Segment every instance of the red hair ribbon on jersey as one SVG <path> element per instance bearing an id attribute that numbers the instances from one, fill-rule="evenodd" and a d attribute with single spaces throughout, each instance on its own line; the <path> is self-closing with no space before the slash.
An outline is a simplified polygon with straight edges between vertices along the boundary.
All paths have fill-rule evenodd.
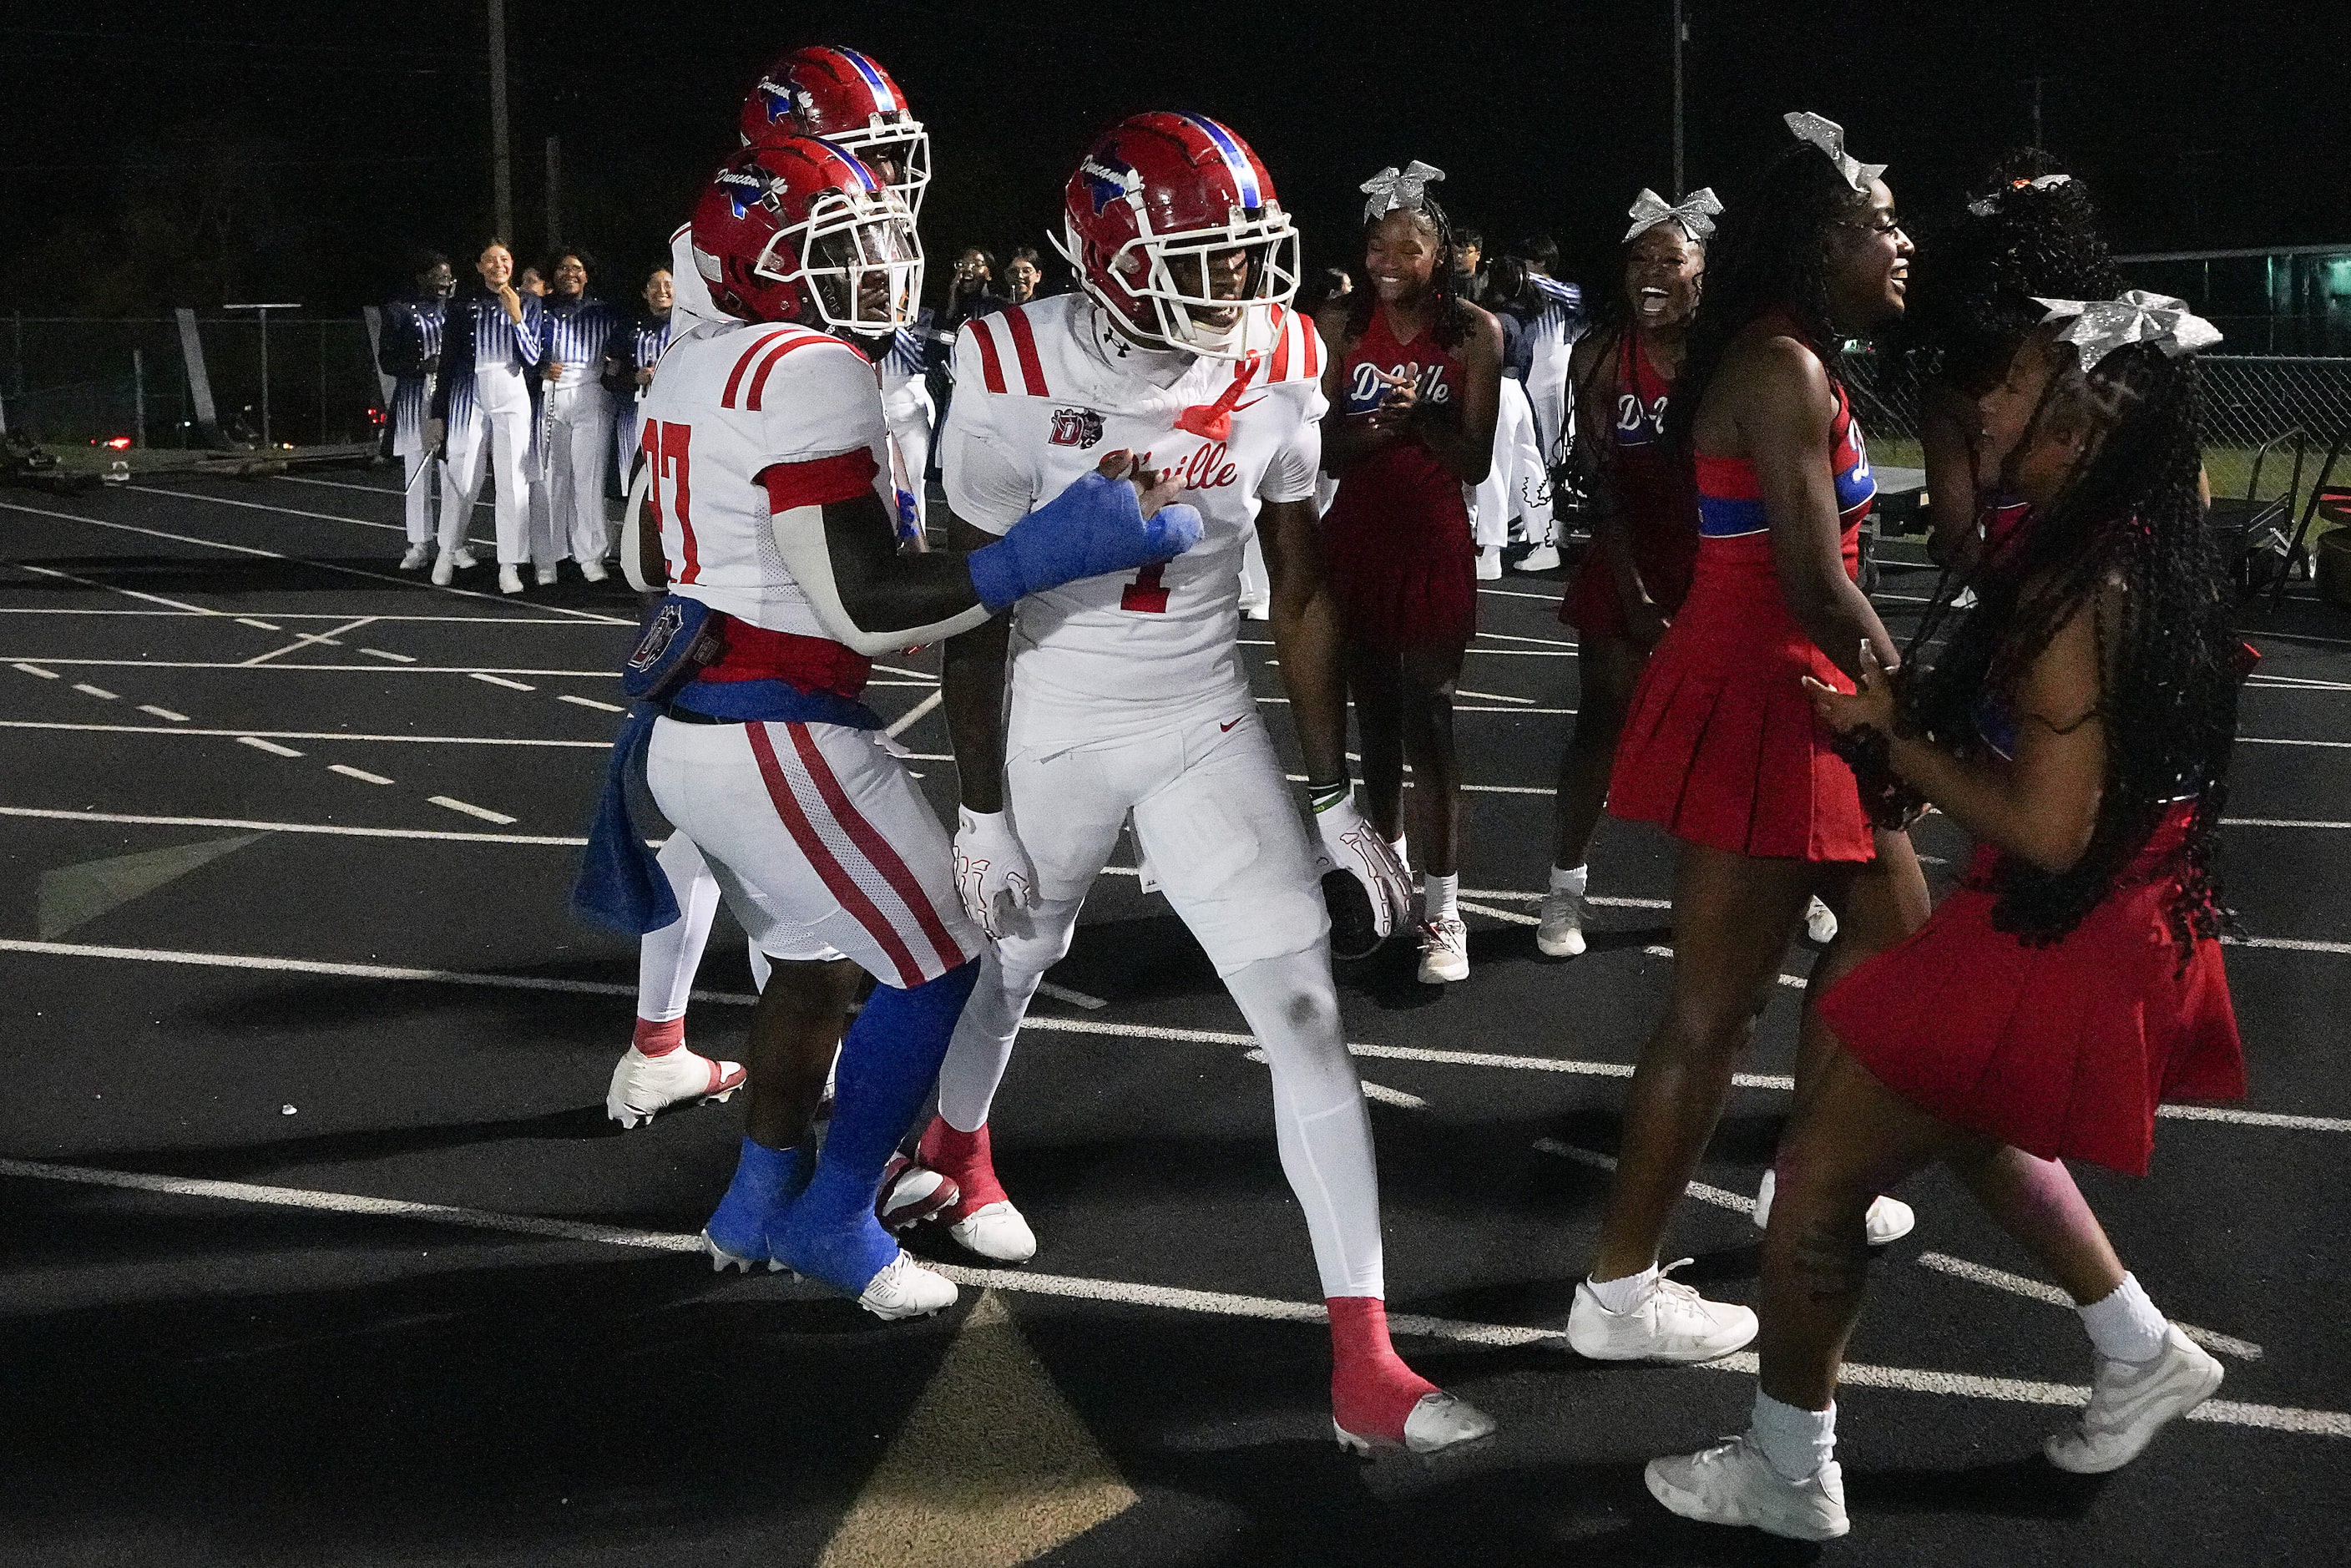
<path id="1" fill-rule="evenodd" d="M 1261 356 L 1254 353 L 1237 371 L 1230 385 L 1214 402 L 1185 408 L 1174 421 L 1176 428 L 1209 440 L 1229 440 L 1232 410 L 1252 380 L 1261 361 Z"/>

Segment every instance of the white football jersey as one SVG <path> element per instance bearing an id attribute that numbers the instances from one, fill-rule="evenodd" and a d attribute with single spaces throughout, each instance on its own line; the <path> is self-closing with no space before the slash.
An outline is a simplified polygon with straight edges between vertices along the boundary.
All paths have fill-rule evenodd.
<path id="1" fill-rule="evenodd" d="M 1230 435 L 1216 441 L 1176 428 L 1182 411 L 1216 402 L 1241 371 L 1233 362 L 1140 349 L 1120 337 L 1089 298 L 1074 292 L 970 321 L 959 331 L 955 351 L 955 392 L 939 441 L 946 494 L 957 517 L 998 535 L 1095 467 L 1105 454 L 1123 447 L 1185 482 L 1179 500 L 1197 507 L 1204 520 L 1203 541 L 1172 562 L 1136 573 L 1085 579 L 1020 600 L 1011 643 L 1014 729 L 1100 738 L 1167 727 L 1210 705 L 1248 704 L 1246 672 L 1237 653 L 1241 565 L 1261 502 L 1309 501 L 1315 494 L 1321 450 L 1322 346 L 1311 321 L 1282 311 L 1272 349 L 1258 360 L 1231 413 Z"/>
<path id="2" fill-rule="evenodd" d="M 818 637 L 830 636 L 779 557 L 770 529 L 770 495 L 763 476 L 771 469 L 867 452 L 874 464 L 873 488 L 887 508 L 895 507 L 891 450 L 873 366 L 855 347 L 828 334 L 794 325 L 731 323 L 701 325 L 671 341 L 641 409 L 639 447 L 653 475 L 650 508 L 659 528 L 672 591 L 769 630 Z"/>

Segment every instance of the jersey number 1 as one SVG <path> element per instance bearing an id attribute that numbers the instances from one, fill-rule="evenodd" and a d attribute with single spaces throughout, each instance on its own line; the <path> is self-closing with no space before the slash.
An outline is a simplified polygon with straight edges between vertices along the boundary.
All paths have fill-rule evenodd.
<path id="1" fill-rule="evenodd" d="M 650 501 L 656 528 L 663 528 L 662 486 L 664 479 L 674 479 L 673 508 L 682 537 L 682 568 L 675 577 L 679 585 L 695 583 L 698 578 L 698 553 L 690 517 L 690 456 L 691 425 L 648 420 L 643 425 L 639 444 L 651 470 Z"/>
<path id="2" fill-rule="evenodd" d="M 1170 591 L 1163 584 L 1164 564 L 1155 564 L 1142 570 L 1134 580 L 1122 587 L 1121 610 L 1134 612 L 1156 614 L 1167 612 Z"/>

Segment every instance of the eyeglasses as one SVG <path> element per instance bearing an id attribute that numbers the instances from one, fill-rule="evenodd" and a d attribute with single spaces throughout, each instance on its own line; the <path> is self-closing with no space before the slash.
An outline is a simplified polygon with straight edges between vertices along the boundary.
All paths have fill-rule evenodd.
<path id="1" fill-rule="evenodd" d="M 1889 236 L 1905 232 L 1903 225 L 1898 218 L 1889 214 L 1886 221 L 1883 224 L 1840 221 L 1837 225 L 1883 236 Z"/>

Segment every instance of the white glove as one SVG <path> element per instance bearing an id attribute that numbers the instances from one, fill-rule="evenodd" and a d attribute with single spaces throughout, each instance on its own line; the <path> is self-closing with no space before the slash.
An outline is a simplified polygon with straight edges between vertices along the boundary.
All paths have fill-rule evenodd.
<path id="1" fill-rule="evenodd" d="M 1352 794 L 1315 814 L 1327 867 L 1345 871 L 1358 882 L 1368 897 L 1375 938 L 1383 940 L 1409 917 L 1411 882 L 1390 844 L 1356 808 Z"/>
<path id="2" fill-rule="evenodd" d="M 954 844 L 954 864 L 957 888 L 966 911 L 991 940 L 1000 940 L 1021 911 L 1034 908 L 1038 904 L 1037 874 L 1007 812 L 982 813 L 962 807 Z"/>

